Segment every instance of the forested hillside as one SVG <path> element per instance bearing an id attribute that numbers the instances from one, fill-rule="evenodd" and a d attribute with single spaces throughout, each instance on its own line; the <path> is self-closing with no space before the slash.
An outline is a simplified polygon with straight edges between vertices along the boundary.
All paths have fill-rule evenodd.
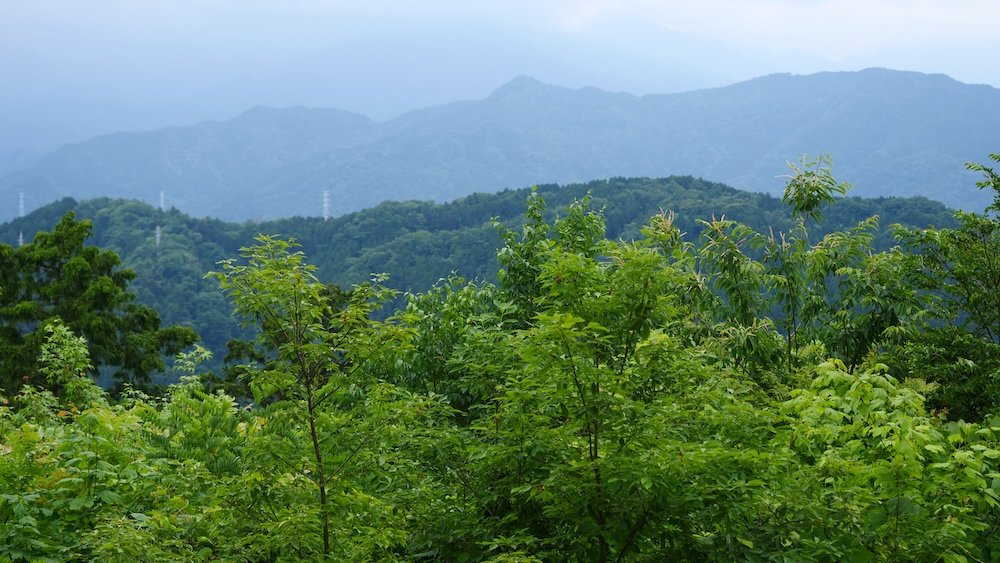
<path id="1" fill-rule="evenodd" d="M 499 237 L 495 283 L 452 278 L 407 296 L 404 307 L 383 320 L 372 315 L 396 295 L 377 278 L 342 291 L 327 285 L 311 256 L 334 243 L 315 240 L 305 249 L 274 233 L 244 244 L 240 230 L 261 228 L 195 220 L 129 203 L 93 207 L 106 235 L 116 213 L 174 220 L 198 240 L 245 245 L 214 266 L 208 277 L 237 319 L 253 330 L 237 380 L 221 381 L 200 367 L 210 354 L 197 346 L 177 356 L 186 378 L 156 397 L 125 385 L 114 398 L 93 383 L 102 348 L 81 335 L 94 324 L 51 316 L 35 324 L 11 322 L 18 315 L 67 304 L 61 292 L 34 291 L 34 285 L 79 289 L 71 301 L 122 293 L 113 281 L 127 278 L 110 253 L 74 244 L 86 225 L 65 214 L 55 230 L 18 249 L 0 245 L 0 339 L 35 338 L 39 352 L 25 377 L 5 372 L 0 399 L 0 558 L 15 561 L 593 561 L 994 561 L 1000 552 L 1000 282 L 1000 176 L 989 166 L 971 165 L 994 200 L 984 213 L 957 213 L 949 227 L 893 229 L 898 246 L 876 247 L 877 218 L 856 216 L 865 207 L 937 217 L 927 201 L 840 199 L 846 189 L 822 158 L 802 165 L 788 180 L 781 203 L 685 178 L 619 181 L 599 212 L 598 185 L 550 188 L 496 196 L 521 200 L 522 220 L 491 225 Z M 696 218 L 657 210 L 639 226 L 622 213 L 610 239 L 612 201 L 630 185 L 646 194 L 654 184 L 671 193 L 712 193 L 716 216 L 702 216 L 697 238 L 682 232 Z M 457 232 L 488 195 L 445 206 L 412 203 L 381 208 L 410 211 L 411 224 L 354 221 L 356 240 L 382 240 L 434 224 L 442 234 Z M 781 229 L 741 222 L 720 213 L 748 197 L 764 204 L 750 220 L 784 217 Z M 846 224 L 830 229 L 838 207 Z M 119 333 L 134 338 L 137 328 L 124 324 Z M 467 219 L 438 211 L 469 210 Z M 580 196 L 564 208 L 553 201 Z M 322 222 L 303 222 L 320 233 Z"/>
<path id="2" fill-rule="evenodd" d="M 30 210 L 60 198 L 133 197 L 155 205 L 164 191 L 168 204 L 190 214 L 239 221 L 322 215 L 323 191 L 330 191 L 330 211 L 335 215 L 371 207 L 388 200 L 449 200 L 476 192 L 490 192 L 537 183 L 569 183 L 618 176 L 692 175 L 721 181 L 741 189 L 781 194 L 783 166 L 809 152 L 827 151 L 836 156 L 838 171 L 856 185 L 857 196 L 925 196 L 962 209 L 980 210 L 988 203 L 961 165 L 1000 146 L 1000 90 L 988 86 L 963 84 L 944 76 L 872 68 L 860 72 L 822 73 L 808 76 L 774 75 L 715 89 L 639 97 L 589 88 L 574 90 L 546 85 L 525 77 L 514 79 L 483 100 L 459 102 L 411 112 L 382 123 L 331 108 L 256 108 L 232 120 L 152 131 L 108 135 L 60 148 L 27 169 L 0 178 L 0 221 L 15 217 L 21 191 Z"/>
<path id="3" fill-rule="evenodd" d="M 85 201 L 63 200 L 0 227 L 0 242 L 15 246 L 20 235 L 30 242 L 35 232 L 50 230 L 68 210 L 94 223 L 90 244 L 115 251 L 138 275 L 132 286 L 141 302 L 159 311 L 165 324 L 177 324 L 197 328 L 206 346 L 221 357 L 227 340 L 239 334 L 223 298 L 203 275 L 222 259 L 251 244 L 259 232 L 295 238 L 316 266 L 319 279 L 345 287 L 368 280 L 372 273 L 389 273 L 388 287 L 404 291 L 423 291 L 453 272 L 468 279 L 496 280 L 495 252 L 501 242 L 490 222 L 493 217 L 508 225 L 519 225 L 530 188 L 491 194 L 476 194 L 445 204 L 429 202 L 387 202 L 374 208 L 327 220 L 300 217 L 267 222 L 235 224 L 217 220 L 192 218 L 174 209 L 164 212 L 138 201 L 99 199 Z M 550 203 L 549 220 L 576 200 L 590 193 L 593 207 L 603 210 L 609 238 L 630 240 L 640 237 L 640 230 L 650 216 L 664 210 L 676 212 L 675 223 L 691 242 L 696 240 L 703 226 L 697 221 L 714 217 L 743 221 L 761 232 L 789 230 L 792 216 L 778 197 L 744 192 L 719 184 L 687 177 L 663 179 L 623 178 L 564 186 L 544 185 L 536 189 Z M 882 249 L 893 244 L 887 227 L 894 222 L 916 227 L 955 225 L 951 212 L 938 203 L 919 198 L 850 199 L 843 199 L 830 209 L 819 232 L 844 229 L 869 216 L 878 214 L 884 227 L 876 233 L 875 247 Z M 160 226 L 160 243 L 156 245 L 156 226 Z"/>

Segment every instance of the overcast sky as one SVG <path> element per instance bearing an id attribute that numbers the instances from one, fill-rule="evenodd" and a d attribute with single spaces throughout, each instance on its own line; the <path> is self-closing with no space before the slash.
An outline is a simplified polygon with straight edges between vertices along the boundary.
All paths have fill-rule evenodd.
<path id="1" fill-rule="evenodd" d="M 515 74 L 528 74 L 547 82 L 574 87 L 588 85 L 640 94 L 716 86 L 772 72 L 808 73 L 826 70 L 853 70 L 874 66 L 947 74 L 963 82 L 1000 85 L 1000 0 L 607 0 L 581 1 L 293 0 L 0 0 L 0 105 L 1 125 L 29 128 L 33 106 L 51 117 L 54 107 L 104 107 L 111 116 L 123 106 L 185 105 L 185 109 L 120 120 L 121 126 L 209 117 L 226 118 L 250 105 L 331 105 L 383 118 L 423 105 L 485 95 Z M 49 143 L 26 137 L 25 145 Z M 102 123 L 120 123 L 102 116 Z"/>

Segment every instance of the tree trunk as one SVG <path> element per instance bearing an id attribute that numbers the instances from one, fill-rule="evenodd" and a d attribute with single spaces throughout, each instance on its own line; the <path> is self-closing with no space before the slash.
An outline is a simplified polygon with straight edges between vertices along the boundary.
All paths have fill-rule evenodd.
<path id="1" fill-rule="evenodd" d="M 316 473 L 315 482 L 319 489 L 321 513 L 320 517 L 322 529 L 323 545 L 323 552 L 324 556 L 329 556 L 329 518 L 327 508 L 327 495 L 325 474 L 322 453 L 316 429 L 316 422 L 314 410 L 315 406 L 312 401 L 311 393 L 309 393 L 307 400 L 310 437 L 313 445 L 314 456 L 316 463 Z"/>

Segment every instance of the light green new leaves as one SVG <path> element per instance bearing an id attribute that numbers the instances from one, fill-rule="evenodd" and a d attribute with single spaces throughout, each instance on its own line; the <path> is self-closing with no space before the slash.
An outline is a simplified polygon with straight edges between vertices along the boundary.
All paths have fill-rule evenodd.
<path id="1" fill-rule="evenodd" d="M 789 442 L 801 461 L 830 487 L 822 494 L 829 509 L 824 527 L 834 525 L 848 531 L 880 559 L 939 557 L 942 552 L 954 558 L 981 559 L 981 544 L 974 539 L 997 518 L 996 495 L 983 475 L 996 472 L 996 461 L 988 456 L 997 442 L 993 431 L 967 425 L 947 426 L 927 415 L 919 389 L 903 385 L 885 373 L 882 365 L 851 375 L 840 361 L 832 361 L 818 365 L 810 388 L 793 391 L 793 398 L 782 407 L 793 418 Z M 970 429 L 978 440 L 985 439 L 992 446 L 967 447 L 969 431 L 962 428 Z"/>

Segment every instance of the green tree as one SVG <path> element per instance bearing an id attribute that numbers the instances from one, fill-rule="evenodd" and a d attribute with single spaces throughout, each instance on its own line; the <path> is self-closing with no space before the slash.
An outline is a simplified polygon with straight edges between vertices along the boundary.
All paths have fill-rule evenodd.
<path id="1" fill-rule="evenodd" d="M 886 374 L 886 365 L 873 364 L 849 374 L 844 363 L 833 359 L 810 368 L 811 382 L 798 390 L 780 407 L 790 418 L 789 434 L 781 433 L 777 439 L 791 446 L 799 472 L 795 477 L 814 498 L 803 500 L 798 509 L 807 520 L 798 522 L 799 537 L 807 542 L 809 535 L 825 540 L 812 546 L 815 554 L 834 559 L 989 561 L 997 546 L 993 536 L 1000 507 L 1000 484 L 998 471 L 1000 427 L 945 422 L 930 415 L 924 405 L 926 386 L 918 380 L 903 383 Z"/>
<path id="2" fill-rule="evenodd" d="M 850 190 L 851 184 L 837 182 L 832 174 L 832 161 L 829 155 L 823 154 L 813 158 L 804 155 L 799 165 L 789 163 L 792 173 L 783 193 L 782 201 L 791 207 L 794 216 L 805 231 L 805 222 L 808 217 L 818 222 L 822 216 L 821 207 L 834 202 L 837 196 L 843 196 Z"/>
<path id="3" fill-rule="evenodd" d="M 823 156 L 792 168 L 783 200 L 790 208 L 794 224 L 788 232 L 762 234 L 747 225 L 725 218 L 702 222 L 701 244 L 694 251 L 696 271 L 705 279 L 709 294 L 704 312 L 710 321 L 710 335 L 718 342 L 721 355 L 729 358 L 737 368 L 769 387 L 781 382 L 796 370 L 802 348 L 821 341 L 827 353 L 844 361 L 851 370 L 862 364 L 871 353 L 900 340 L 909 331 L 913 331 L 929 305 L 929 296 L 921 291 L 912 273 L 914 258 L 897 248 L 875 253 L 873 242 L 878 226 L 878 216 L 869 217 L 848 230 L 829 232 L 813 243 L 809 221 L 819 224 L 824 206 L 836 201 L 850 186 L 833 179 L 829 157 Z"/>
<path id="4" fill-rule="evenodd" d="M 955 214 L 960 226 L 952 229 L 940 228 L 914 229 L 897 227 L 896 235 L 919 255 L 926 288 L 940 292 L 946 306 L 941 312 L 951 324 L 962 325 L 984 338 L 1000 344 L 1000 293 L 996 290 L 1000 285 L 1000 177 L 991 168 L 984 165 L 969 163 L 966 168 L 984 173 L 985 179 L 976 183 L 980 188 L 993 190 L 994 202 L 982 213 L 959 211 Z M 991 159 L 1000 163 L 1000 154 L 991 154 Z"/>
<path id="5" fill-rule="evenodd" d="M 198 336 L 192 329 L 183 327 L 161 327 L 156 311 L 136 303 L 127 285 L 136 277 L 132 271 L 121 268 L 118 254 L 84 244 L 91 231 L 90 221 L 76 221 L 72 211 L 63 217 L 50 233 L 38 233 L 32 242 L 19 248 L 0 245 L 0 283 L 5 288 L 0 297 L 0 387 L 13 394 L 24 381 L 33 381 L 38 373 L 37 359 L 46 335 L 41 328 L 57 320 L 61 321 L 68 329 L 86 339 L 93 364 L 92 374 L 101 369 L 109 369 L 119 382 L 148 383 L 151 374 L 164 369 L 163 354 L 173 354 L 194 342 Z"/>
<path id="6" fill-rule="evenodd" d="M 88 375 L 92 368 L 86 339 L 75 335 L 58 320 L 44 327 L 47 337 L 41 348 L 39 359 L 40 370 L 50 388 L 59 393 L 70 405 L 73 410 L 81 410 L 105 401 L 102 391 L 91 381 Z"/>
<path id="7" fill-rule="evenodd" d="M 893 366 L 904 374 L 921 371 L 942 387 L 931 397 L 937 407 L 950 409 L 954 416 L 976 421 L 995 411 L 1000 403 L 1000 303 L 1000 213 L 1000 176 L 989 166 L 969 163 L 967 169 L 982 173 L 985 177 L 976 185 L 993 192 L 994 200 L 982 213 L 957 211 L 958 227 L 916 229 L 895 225 L 895 234 L 911 253 L 914 263 L 910 270 L 917 276 L 917 285 L 936 299 L 936 306 L 927 314 L 932 322 L 904 354 L 897 355 Z M 990 159 L 1000 163 L 1000 154 L 990 154 Z M 914 365 L 913 358 L 923 358 L 921 365 Z"/>
<path id="8" fill-rule="evenodd" d="M 689 537 L 679 527 L 678 514 L 688 507 L 678 493 L 685 489 L 675 473 L 677 427 L 671 428 L 671 414 L 682 410 L 690 416 L 698 399 L 682 408 L 668 398 L 674 393 L 700 386 L 701 378 L 712 379 L 705 365 L 679 345 L 687 311 L 680 307 L 683 288 L 693 282 L 689 272 L 670 264 L 676 233 L 664 217 L 655 218 L 647 231 L 652 237 L 639 243 L 611 243 L 603 239 L 603 219 L 583 202 L 575 204 L 550 228 L 556 235 L 535 258 L 537 273 L 533 282 L 536 292 L 532 301 L 537 312 L 528 326 L 507 328 L 485 348 L 476 337 L 461 357 L 472 358 L 476 368 L 490 371 L 499 383 L 495 397 L 473 425 L 481 444 L 474 455 L 476 480 L 493 535 L 483 543 L 492 547 L 526 551 L 544 558 L 585 559 L 597 561 L 651 560 L 683 554 Z M 704 428 L 702 419 L 690 425 Z"/>
<path id="9" fill-rule="evenodd" d="M 352 482 L 346 473 L 354 458 L 368 445 L 363 430 L 370 430 L 376 418 L 367 408 L 366 393 L 375 392 L 371 381 L 364 378 L 369 362 L 380 348 L 390 346 L 398 334 L 390 326 L 370 320 L 371 313 L 392 296 L 392 292 L 379 285 L 369 284 L 354 287 L 345 306 L 337 307 L 326 287 L 314 276 L 315 268 L 304 261 L 304 254 L 293 250 L 295 243 L 261 235 L 256 246 L 242 249 L 243 264 L 231 259 L 220 262 L 222 270 L 210 273 L 234 304 L 234 313 L 259 331 L 256 341 L 266 360 L 245 370 L 251 390 L 258 404 L 264 404 L 269 421 L 262 438 L 267 454 L 293 471 L 296 479 L 306 479 L 315 486 L 316 508 L 305 513 L 316 515 L 321 543 L 314 553 L 330 557 L 335 537 L 344 533 L 343 525 L 331 527 L 331 519 L 340 516 L 333 507 L 375 515 L 378 501 L 342 482 Z M 392 525 L 370 530 L 391 536 Z M 305 522 L 299 522 L 305 532 L 310 526 Z M 340 556 L 353 553 L 345 549 Z"/>
<path id="10" fill-rule="evenodd" d="M 527 325 L 537 310 L 537 300 L 542 294 L 538 276 L 542 254 L 550 247 L 549 233 L 550 227 L 545 219 L 546 203 L 534 188 L 528 198 L 524 224 L 520 236 L 494 218 L 493 223 L 501 238 L 503 246 L 496 254 L 500 267 L 497 277 L 501 288 L 512 304 L 516 307 L 522 325 Z"/>

